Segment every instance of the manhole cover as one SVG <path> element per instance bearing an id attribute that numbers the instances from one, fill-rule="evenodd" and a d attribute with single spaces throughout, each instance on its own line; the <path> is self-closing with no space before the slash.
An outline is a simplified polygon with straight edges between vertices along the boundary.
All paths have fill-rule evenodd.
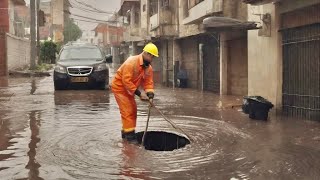
<path id="1" fill-rule="evenodd" d="M 166 132 L 158 131 L 148 131 L 146 135 L 144 143 L 145 149 L 149 150 L 158 151 L 173 151 L 173 150 L 182 148 L 191 143 L 190 142 L 186 137 L 180 136 L 176 134 Z M 139 132 L 137 133 L 136 133 L 138 141 L 141 145 L 142 141 L 142 137 L 144 132 Z"/>

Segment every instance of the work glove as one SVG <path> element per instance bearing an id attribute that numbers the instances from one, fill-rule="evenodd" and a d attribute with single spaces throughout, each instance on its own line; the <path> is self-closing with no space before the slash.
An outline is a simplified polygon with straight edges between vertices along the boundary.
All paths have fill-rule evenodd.
<path id="1" fill-rule="evenodd" d="M 146 93 L 149 99 L 153 99 L 154 97 L 154 93 L 152 92 L 148 92 Z"/>
<path id="2" fill-rule="evenodd" d="M 149 99 L 146 95 L 141 93 L 140 90 L 136 89 L 134 93 L 135 95 L 139 96 L 140 100 L 144 101 L 148 101 Z"/>
<path id="3" fill-rule="evenodd" d="M 134 93 L 136 95 L 140 97 L 141 95 L 141 93 L 139 89 L 136 89 Z"/>

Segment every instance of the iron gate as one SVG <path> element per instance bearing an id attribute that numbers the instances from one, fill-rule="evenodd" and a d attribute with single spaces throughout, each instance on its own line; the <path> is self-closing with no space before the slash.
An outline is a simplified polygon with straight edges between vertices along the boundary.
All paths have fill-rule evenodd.
<path id="1" fill-rule="evenodd" d="M 283 48 L 283 112 L 290 116 L 302 117 L 310 119 L 320 120 L 320 23 L 296 28 L 284 30 L 282 33 L 283 40 L 282 44 Z"/>
<path id="2" fill-rule="evenodd" d="M 218 40 L 211 36 L 206 36 L 201 40 L 204 42 L 203 57 L 203 86 L 204 90 L 212 91 L 216 93 L 220 93 L 220 70 L 219 45 Z"/>

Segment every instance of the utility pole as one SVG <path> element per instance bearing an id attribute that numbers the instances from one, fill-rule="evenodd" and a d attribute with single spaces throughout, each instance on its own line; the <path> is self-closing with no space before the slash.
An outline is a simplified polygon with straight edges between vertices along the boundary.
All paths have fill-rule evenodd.
<path id="1" fill-rule="evenodd" d="M 37 55 L 38 63 L 40 63 L 40 33 L 39 29 L 40 23 L 40 17 L 39 19 L 40 15 L 39 17 L 40 13 L 40 0 L 37 0 L 36 4 L 37 20 L 37 27 L 36 25 L 37 29 L 37 46 L 36 44 L 37 48 Z"/>
<path id="2" fill-rule="evenodd" d="M 30 68 L 31 70 L 35 70 L 36 66 L 36 26 L 35 21 L 36 23 L 35 6 L 35 1 L 37 0 L 30 0 L 30 14 L 31 18 L 30 31 L 30 64 Z"/>

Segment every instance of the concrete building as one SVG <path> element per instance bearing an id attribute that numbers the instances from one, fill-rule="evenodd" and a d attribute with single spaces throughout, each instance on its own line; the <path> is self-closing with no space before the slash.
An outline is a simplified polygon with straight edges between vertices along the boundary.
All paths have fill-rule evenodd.
<path id="1" fill-rule="evenodd" d="M 247 47 L 247 29 L 234 31 L 212 32 L 205 31 L 203 27 L 203 19 L 210 16 L 217 16 L 228 17 L 243 20 L 247 20 L 247 6 L 243 2 L 228 0 L 181 0 L 177 1 L 163 0 L 138 0 L 136 1 L 122 1 L 122 5 L 119 13 L 129 19 L 129 31 L 131 36 L 139 37 L 131 41 L 133 49 L 141 50 L 141 45 L 148 41 L 152 41 L 159 47 L 160 57 L 158 63 L 154 63 L 157 71 L 159 71 L 159 79 L 161 83 L 170 86 L 176 86 L 179 72 L 184 71 L 188 75 L 187 87 L 224 94 L 247 95 L 248 91 Z M 232 52 L 227 50 L 232 48 Z M 124 39 L 128 42 L 125 35 Z"/>
<path id="2" fill-rule="evenodd" d="M 124 40 L 120 47 L 120 59 L 123 59 L 123 61 L 131 55 L 135 55 L 142 52 L 142 50 L 145 44 L 152 41 L 149 29 L 150 29 L 149 24 L 149 1 L 145 0 L 121 0 L 121 7 L 118 14 L 124 18 L 122 22 L 124 30 L 123 35 Z M 156 58 L 153 62 L 154 78 L 155 82 L 161 83 L 161 58 Z M 160 45 L 155 42 L 158 46 Z"/>
<path id="3" fill-rule="evenodd" d="M 164 0 L 123 0 L 119 14 L 128 18 L 127 32 L 130 36 L 125 36 L 124 41 L 132 47 L 133 52 L 139 52 L 146 41 L 151 41 L 158 45 L 160 52 L 159 64 L 154 63 L 159 75 L 158 81 L 171 87 L 176 85 L 179 72 L 185 72 L 187 79 L 187 87 L 221 94 L 234 95 L 257 95 L 265 97 L 275 105 L 277 110 L 281 110 L 285 113 L 319 120 L 320 108 L 320 69 L 319 64 L 320 0 L 308 0 L 304 1 L 294 0 L 183 0 L 176 1 Z"/>
<path id="4" fill-rule="evenodd" d="M 1 13 L 0 20 L 0 76 L 8 76 L 8 70 L 16 68 L 21 68 L 25 66 L 30 64 L 29 56 L 30 44 L 28 40 L 23 39 L 24 35 L 24 25 L 28 24 L 28 19 L 23 19 L 19 14 L 26 13 L 26 4 L 24 0 L 4 0 L 0 2 L 0 15 Z M 19 10 L 24 10 L 20 12 L 16 12 Z M 23 51 L 20 50 L 23 49 Z"/>
<path id="5" fill-rule="evenodd" d="M 278 109 L 289 115 L 305 117 L 309 119 L 320 120 L 320 23 L 320 0 L 306 0 L 302 1 L 298 0 L 245 0 L 244 2 L 249 3 L 248 12 L 248 19 L 260 22 L 264 27 L 257 31 L 249 31 L 248 36 L 248 91 L 249 95 L 260 95 L 266 97 L 274 103 Z"/>
<path id="6" fill-rule="evenodd" d="M 247 6 L 241 2 L 229 0 L 192 0 L 186 1 L 180 0 L 179 17 L 179 36 L 178 43 L 181 44 L 181 63 L 188 73 L 189 77 L 189 87 L 197 88 L 201 90 L 210 91 L 220 94 L 237 95 L 246 95 L 248 91 L 247 87 L 248 81 L 247 70 L 247 33 L 246 28 L 233 30 L 232 28 L 212 29 L 208 31 L 203 28 L 203 20 L 208 17 L 222 17 L 222 23 L 225 23 L 223 18 L 229 19 L 247 21 Z"/>
<path id="7" fill-rule="evenodd" d="M 119 27 L 115 24 L 111 24 L 99 23 L 94 30 L 95 34 L 95 36 L 97 39 L 99 45 L 104 52 L 105 54 L 109 54 L 113 55 L 113 62 L 115 66 L 116 66 L 120 65 L 123 61 L 123 56 L 120 57 L 120 47 L 121 43 L 123 40 L 123 27 Z"/>
<path id="8" fill-rule="evenodd" d="M 99 45 L 96 40 L 95 35 L 95 31 L 93 30 L 85 30 L 84 32 L 83 30 L 82 37 L 81 35 L 80 41 L 85 42 L 87 42 L 93 44 Z"/>
<path id="9" fill-rule="evenodd" d="M 122 0 L 121 3 L 121 7 L 118 13 L 122 18 L 122 25 L 124 29 L 124 33 L 123 34 L 124 38 L 124 42 L 122 45 L 122 51 L 126 51 L 126 58 L 130 55 L 136 54 L 141 50 L 141 46 L 139 49 L 138 47 L 138 43 L 142 41 L 144 41 L 144 39 L 141 35 L 140 30 L 141 32 L 141 25 L 143 22 L 141 21 L 143 17 L 141 15 L 141 10 L 140 6 L 141 6 L 140 0 Z M 147 32 L 145 32 L 144 35 L 147 35 Z"/>
<path id="10" fill-rule="evenodd" d="M 70 20 L 70 16 L 69 7 L 71 7 L 71 5 L 69 1 L 67 0 L 52 0 L 51 3 L 51 10 L 52 24 L 51 29 L 52 33 L 52 37 L 51 38 L 56 42 L 64 42 L 64 34 L 63 36 L 64 27 L 67 21 Z"/>
<path id="11" fill-rule="evenodd" d="M 51 38 L 53 33 L 52 33 L 51 29 L 52 25 L 51 6 L 51 2 L 49 1 L 41 1 L 40 4 L 40 11 L 41 9 L 44 13 L 44 17 L 45 21 L 44 25 L 39 27 L 40 35 L 40 39 L 42 40 L 46 40 L 50 37 Z"/>

